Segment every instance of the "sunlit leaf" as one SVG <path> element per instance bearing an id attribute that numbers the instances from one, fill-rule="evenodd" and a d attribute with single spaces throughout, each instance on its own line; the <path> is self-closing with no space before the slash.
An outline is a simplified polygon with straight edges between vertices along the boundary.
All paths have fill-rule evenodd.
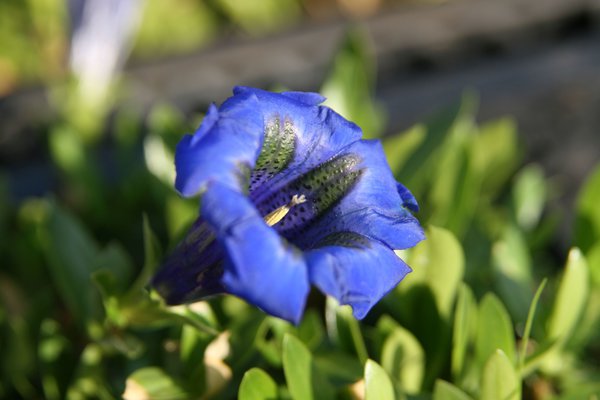
<path id="1" fill-rule="evenodd" d="M 515 347 L 514 330 L 508 313 L 500 300 L 493 293 L 489 293 L 484 296 L 479 307 L 477 321 L 476 351 L 478 363 L 481 367 L 485 364 L 489 357 L 496 353 L 496 350 L 501 350 L 503 356 L 512 362 L 516 362 L 515 353 Z"/>
<path id="2" fill-rule="evenodd" d="M 441 380 L 437 380 L 434 387 L 433 395 L 432 400 L 472 400 L 472 398 L 462 391 L 457 387 L 448 382 Z"/>
<path id="3" fill-rule="evenodd" d="M 366 361 L 364 377 L 365 381 L 365 400 L 394 400 L 395 398 L 394 389 L 390 378 L 382 367 L 372 360 Z"/>
<path id="4" fill-rule="evenodd" d="M 490 357 L 486 363 L 482 374 L 481 391 L 480 400 L 519 400 L 521 388 L 519 379 L 511 361 L 502 350 L 496 350 Z"/>
<path id="5" fill-rule="evenodd" d="M 245 373 L 240 386 L 238 396 L 239 400 L 273 400 L 277 399 L 277 385 L 267 373 L 258 368 L 252 368 Z"/>

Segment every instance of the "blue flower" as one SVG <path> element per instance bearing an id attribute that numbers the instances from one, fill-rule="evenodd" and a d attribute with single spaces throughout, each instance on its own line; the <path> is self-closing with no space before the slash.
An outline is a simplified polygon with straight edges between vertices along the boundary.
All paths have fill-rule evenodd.
<path id="1" fill-rule="evenodd" d="M 356 318 L 363 318 L 375 303 L 403 279 L 410 269 L 393 251 L 412 247 L 424 238 L 422 229 L 409 210 L 418 211 L 417 203 L 409 191 L 394 180 L 379 141 L 361 140 L 362 130 L 327 107 L 318 105 L 325 100 L 319 94 L 296 92 L 274 93 L 240 86 L 218 109 L 212 105 L 196 134 L 185 136 L 176 149 L 176 189 L 185 197 L 200 195 L 200 215 L 186 236 L 154 278 L 152 284 L 168 304 L 182 304 L 220 293 L 234 294 L 259 307 L 268 313 L 296 323 L 300 321 L 311 284 L 340 302 L 351 306 Z"/>

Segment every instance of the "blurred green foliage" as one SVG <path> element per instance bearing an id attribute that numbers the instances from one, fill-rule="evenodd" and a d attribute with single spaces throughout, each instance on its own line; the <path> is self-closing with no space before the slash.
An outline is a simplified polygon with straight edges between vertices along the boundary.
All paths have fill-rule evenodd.
<path id="1" fill-rule="evenodd" d="M 229 295 L 186 306 L 167 307 L 146 290 L 146 284 L 167 249 L 172 248 L 197 214 L 197 201 L 180 199 L 172 189 L 174 148 L 183 133 L 193 131 L 194 125 L 169 104 L 156 105 L 145 117 L 133 109 L 117 110 L 109 149 L 81 141 L 69 119 L 58 122 L 49 133 L 48 152 L 60 179 L 56 194 L 15 202 L 0 172 L 0 249 L 3 267 L 0 273 L 0 397 L 7 398 L 246 399 L 476 399 L 593 399 L 600 395 L 600 334 L 600 166 L 593 172 L 578 197 L 572 250 L 557 249 L 558 215 L 546 205 L 551 188 L 539 165 L 523 165 L 517 128 L 510 117 L 480 124 L 475 121 L 477 98 L 468 92 L 459 105 L 405 131 L 382 139 L 395 176 L 412 190 L 422 207 L 419 216 L 427 231 L 427 240 L 401 255 L 415 270 L 359 323 L 348 309 L 327 298 L 325 306 L 311 305 L 299 327 L 273 318 Z M 363 37 L 353 31 L 342 45 L 322 89 L 332 105 L 375 137 L 383 129 L 385 117 L 373 97 L 374 69 Z M 234 3 L 222 1 L 223 11 Z M 9 1 L 1 7 L 19 7 Z"/>

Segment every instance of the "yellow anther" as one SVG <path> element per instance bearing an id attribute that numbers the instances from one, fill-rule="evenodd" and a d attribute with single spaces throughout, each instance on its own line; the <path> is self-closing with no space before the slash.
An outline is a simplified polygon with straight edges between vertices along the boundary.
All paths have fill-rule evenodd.
<path id="1" fill-rule="evenodd" d="M 268 226 L 272 226 L 276 224 L 282 220 L 288 213 L 293 206 L 306 202 L 306 197 L 303 195 L 299 195 L 295 194 L 292 198 L 289 203 L 282 206 L 271 212 L 264 217 L 264 219 Z"/>

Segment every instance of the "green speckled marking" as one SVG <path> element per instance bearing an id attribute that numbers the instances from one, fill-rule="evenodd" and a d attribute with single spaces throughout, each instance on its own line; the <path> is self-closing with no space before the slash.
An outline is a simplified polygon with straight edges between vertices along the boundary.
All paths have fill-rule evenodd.
<path id="1" fill-rule="evenodd" d="M 370 247 L 370 242 L 365 236 L 352 232 L 335 232 L 327 236 L 320 241 L 317 247 L 336 246 L 340 246 L 353 248 L 362 249 Z"/>
<path id="2" fill-rule="evenodd" d="M 355 168 L 361 160 L 357 155 L 351 154 L 336 157 L 318 166 L 297 180 L 294 186 L 298 187 L 299 193 L 303 193 L 307 192 L 307 197 L 312 203 L 315 214 L 319 215 L 325 212 L 339 201 L 354 185 L 362 173 L 362 170 L 356 170 Z"/>
<path id="3" fill-rule="evenodd" d="M 285 118 L 281 127 L 281 118 L 277 115 L 269 120 L 265 128 L 264 139 L 262 149 L 256 162 L 255 171 L 260 173 L 265 172 L 271 174 L 277 173 L 286 168 L 293 159 L 296 142 L 296 136 L 293 124 L 289 119 Z"/>

